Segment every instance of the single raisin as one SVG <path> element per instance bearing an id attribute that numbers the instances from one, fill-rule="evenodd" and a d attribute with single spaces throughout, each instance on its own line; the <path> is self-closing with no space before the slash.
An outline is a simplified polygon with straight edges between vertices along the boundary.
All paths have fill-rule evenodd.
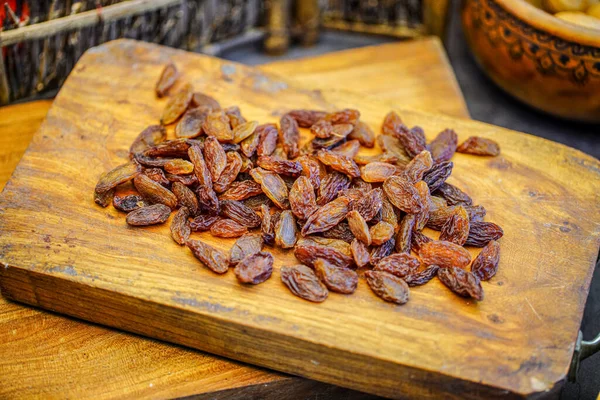
<path id="1" fill-rule="evenodd" d="M 205 141 L 203 153 L 204 153 L 205 161 L 210 172 L 212 178 L 212 182 L 217 182 L 227 164 L 227 156 L 223 148 L 217 139 L 213 136 L 209 136 Z"/>
<path id="2" fill-rule="evenodd" d="M 469 195 L 464 192 L 455 186 L 454 186 L 445 182 L 437 188 L 434 194 L 441 196 L 445 200 L 448 205 L 472 205 L 472 200 Z"/>
<path id="3" fill-rule="evenodd" d="M 236 238 L 241 236 L 248 232 L 248 228 L 231 219 L 220 219 L 211 225 L 210 232 L 214 237 L 231 238 Z"/>
<path id="4" fill-rule="evenodd" d="M 370 258 L 368 250 L 366 245 L 362 242 L 357 239 L 355 239 L 351 242 L 350 246 L 353 258 L 356 265 L 360 268 L 365 266 L 369 264 Z"/>
<path id="5" fill-rule="evenodd" d="M 297 238 L 298 230 L 296 222 L 291 210 L 285 210 L 281 212 L 278 222 L 277 220 L 275 227 L 275 244 L 279 247 L 284 249 L 293 248 L 296 242 Z"/>
<path id="6" fill-rule="evenodd" d="M 464 244 L 466 246 L 483 247 L 487 245 L 490 241 L 500 239 L 503 235 L 503 231 L 501 227 L 491 222 L 473 221 L 470 225 L 468 236 Z"/>
<path id="7" fill-rule="evenodd" d="M 134 178 L 140 173 L 140 167 L 135 161 L 131 161 L 115 168 L 109 172 L 102 175 L 99 180 L 95 188 L 95 192 L 99 194 L 106 193 L 117 186 Z"/>
<path id="8" fill-rule="evenodd" d="M 189 210 L 185 207 L 181 207 L 175 214 L 171 222 L 170 229 L 173 240 L 180 245 L 184 245 L 189 238 L 191 231 L 190 224 L 188 219 L 190 215 Z"/>
<path id="9" fill-rule="evenodd" d="M 462 153 L 477 155 L 490 156 L 496 156 L 500 154 L 500 148 L 497 142 L 493 141 L 493 140 L 475 136 L 471 136 L 466 140 L 459 146 L 456 151 Z"/>
<path id="10" fill-rule="evenodd" d="M 365 275 L 368 284 L 371 289 L 377 296 L 386 301 L 398 304 L 405 304 L 409 299 L 409 287 L 402 279 L 383 271 L 366 271 Z"/>
<path id="11" fill-rule="evenodd" d="M 156 204 L 149 206 L 140 208 L 131 212 L 127 214 L 126 221 L 129 225 L 134 226 L 145 226 L 164 223 L 168 219 L 171 212 L 170 208 L 162 204 Z"/>
<path id="12" fill-rule="evenodd" d="M 388 256 L 378 261 L 373 270 L 387 272 L 401 278 L 416 272 L 420 265 L 419 259 L 409 254 L 401 253 L 397 253 Z"/>
<path id="13" fill-rule="evenodd" d="M 444 224 L 441 229 L 439 240 L 451 242 L 461 246 L 464 245 L 468 237 L 470 228 L 468 213 L 463 206 L 457 206 L 452 215 Z"/>
<path id="14" fill-rule="evenodd" d="M 280 272 L 282 281 L 294 295 L 309 301 L 316 302 L 323 302 L 328 297 L 328 291 L 326 287 L 318 278 L 312 269 L 302 265 L 296 265 L 289 267 L 285 266 L 281 267 Z"/>
<path id="15" fill-rule="evenodd" d="M 437 163 L 445 162 L 450 160 L 456 151 L 457 147 L 457 136 L 456 132 L 451 129 L 445 129 L 444 131 L 440 132 L 436 138 L 429 144 L 430 151 L 434 162 Z"/>
<path id="16" fill-rule="evenodd" d="M 327 174 L 321 181 L 319 189 L 319 195 L 317 199 L 317 205 L 322 206 L 328 203 L 337 197 L 338 193 L 348 188 L 349 188 L 351 181 L 346 175 L 336 171 L 334 171 L 330 174 Z"/>
<path id="17" fill-rule="evenodd" d="M 152 180 L 145 175 L 139 175 L 134 178 L 134 184 L 137 190 L 145 200 L 152 204 L 158 203 L 163 204 L 174 210 L 177 205 L 177 198 L 172 192 L 156 182 Z"/>
<path id="18" fill-rule="evenodd" d="M 371 227 L 370 230 L 371 241 L 373 245 L 377 246 L 381 245 L 391 239 L 394 234 L 394 230 L 393 226 L 383 221 L 381 221 Z"/>
<path id="19" fill-rule="evenodd" d="M 130 147 L 130 154 L 132 155 L 141 153 L 148 149 L 148 148 L 153 147 L 164 141 L 166 138 L 166 130 L 163 126 L 159 125 L 151 125 L 144 129 L 136 138 Z"/>
<path id="20" fill-rule="evenodd" d="M 421 271 L 412 273 L 407 275 L 402 278 L 410 287 L 424 285 L 436 276 L 440 268 L 436 265 L 431 265 Z"/>
<path id="21" fill-rule="evenodd" d="M 289 193 L 289 199 L 291 210 L 296 217 L 301 220 L 306 220 L 316 211 L 317 207 L 316 199 L 313 187 L 309 179 L 304 176 L 300 176 L 295 181 Z"/>
<path id="22" fill-rule="evenodd" d="M 195 92 L 192 97 L 192 102 L 193 106 L 198 107 L 205 107 L 209 109 L 216 110 L 220 109 L 221 107 L 218 101 L 212 97 L 203 93 Z"/>
<path id="23" fill-rule="evenodd" d="M 155 89 L 156 93 L 159 98 L 165 96 L 175 83 L 179 75 L 178 71 L 174 63 L 169 63 L 164 67 L 158 80 Z"/>
<path id="24" fill-rule="evenodd" d="M 290 115 L 286 114 L 280 120 L 279 139 L 286 153 L 289 158 L 296 158 L 299 154 L 299 144 L 300 136 L 298 124 Z"/>
<path id="25" fill-rule="evenodd" d="M 472 298 L 479 301 L 483 300 L 484 295 L 479 278 L 473 274 L 458 267 L 451 267 L 447 268 L 439 268 L 437 275 L 442 283 L 455 293 L 463 297 Z"/>
<path id="26" fill-rule="evenodd" d="M 204 133 L 208 136 L 213 136 L 220 141 L 231 141 L 233 138 L 233 132 L 231 128 L 229 119 L 225 112 L 221 111 L 214 111 L 207 115 L 205 120 L 202 126 Z"/>
<path id="27" fill-rule="evenodd" d="M 433 265 L 437 265 L 443 268 L 455 267 L 464 268 L 471 262 L 471 257 L 469 252 L 462 247 L 453 243 L 444 241 L 431 241 L 422 245 L 419 252 L 419 257 L 425 266 Z"/>
<path id="28" fill-rule="evenodd" d="M 471 272 L 481 280 L 487 280 L 491 278 L 496 274 L 500 257 L 500 246 L 497 241 L 492 240 L 483 248 L 477 257 L 476 257 L 471 266 Z"/>
<path id="29" fill-rule="evenodd" d="M 316 233 L 325 231 L 333 227 L 345 218 L 348 212 L 349 200 L 345 197 L 339 197 L 323 206 L 312 214 L 308 219 L 302 229 L 302 235 L 305 236 Z"/>
<path id="30" fill-rule="evenodd" d="M 179 182 L 174 182 L 172 185 L 172 192 L 176 197 L 178 201 L 179 205 L 188 209 L 191 216 L 195 216 L 199 214 L 200 208 L 197 198 L 193 191 L 181 183 Z"/>
<path id="31" fill-rule="evenodd" d="M 373 148 L 375 143 L 375 134 L 367 124 L 361 121 L 357 121 L 352 131 L 347 138 L 353 140 L 358 140 L 362 146 L 369 148 Z"/>
<path id="32" fill-rule="evenodd" d="M 236 181 L 231 183 L 228 188 L 219 198 L 221 200 L 238 200 L 240 201 L 261 194 L 262 190 L 260 184 L 259 184 L 252 180 L 246 180 L 244 181 Z"/>
<path id="33" fill-rule="evenodd" d="M 178 138 L 184 138 L 191 139 L 200 136 L 203 132 L 202 128 L 207 116 L 210 112 L 210 109 L 202 108 L 191 108 L 185 112 L 180 120 L 175 127 L 175 136 Z"/>
<path id="34" fill-rule="evenodd" d="M 164 167 L 166 172 L 172 174 L 179 175 L 183 175 L 190 174 L 194 171 L 194 167 L 192 163 L 186 160 L 180 159 L 172 159 L 165 163 Z"/>
<path id="35" fill-rule="evenodd" d="M 193 89 L 192 85 L 188 83 L 183 86 L 176 94 L 169 98 L 166 105 L 161 118 L 161 125 L 168 125 L 176 121 L 187 109 L 192 99 Z"/>
<path id="36" fill-rule="evenodd" d="M 294 254 L 299 261 L 305 265 L 312 266 L 316 259 L 321 258 L 338 267 L 343 268 L 351 267 L 355 265 L 350 245 L 344 241 L 333 239 L 319 238 L 314 236 L 309 238 L 299 238 L 294 249 Z"/>
<path id="37" fill-rule="evenodd" d="M 414 229 L 416 224 L 417 218 L 417 214 L 406 214 L 402 219 L 400 223 L 398 232 L 396 236 L 395 243 L 395 250 L 400 253 L 410 253 L 411 249 L 411 243 L 412 237 L 414 233 L 419 232 Z"/>
<path id="38" fill-rule="evenodd" d="M 287 113 L 289 116 L 296 120 L 299 126 L 303 128 L 309 128 L 327 115 L 327 113 L 323 111 L 313 110 L 297 109 L 299 110 L 292 110 Z"/>
<path id="39" fill-rule="evenodd" d="M 146 205 L 141 196 L 133 194 L 129 194 L 131 195 L 121 196 L 115 195 L 112 199 L 114 207 L 118 210 L 127 213 L 138 209 L 146 206 Z"/>
<path id="40" fill-rule="evenodd" d="M 368 225 L 360 213 L 355 210 L 349 211 L 346 217 L 348 221 L 349 227 L 355 237 L 366 245 L 370 247 L 372 241 L 371 236 Z"/>
<path id="41" fill-rule="evenodd" d="M 254 180 L 261 185 L 262 190 L 279 208 L 284 209 L 289 208 L 288 191 L 287 187 L 283 179 L 278 174 L 259 168 L 254 168 L 249 172 Z"/>
<path id="42" fill-rule="evenodd" d="M 423 208 L 422 200 L 416 188 L 408 181 L 404 178 L 399 176 L 394 176 L 387 178 L 383 185 L 383 189 L 392 204 L 402 211 L 413 214 L 420 212 Z"/>
<path id="43" fill-rule="evenodd" d="M 358 274 L 354 271 L 350 269 L 337 267 L 322 259 L 317 259 L 314 263 L 314 270 L 319 279 L 323 282 L 328 289 L 334 292 L 345 294 L 352 294 L 356 290 L 358 283 Z"/>
<path id="44" fill-rule="evenodd" d="M 214 272 L 219 274 L 223 274 L 227 272 L 229 267 L 229 263 L 226 254 L 219 250 L 199 240 L 188 240 L 185 244 L 189 247 L 193 254 L 201 263 Z"/>
<path id="45" fill-rule="evenodd" d="M 239 282 L 243 283 L 254 284 L 254 285 L 262 283 L 271 277 L 273 269 L 273 256 L 267 252 L 259 252 L 247 256 L 236 265 L 234 269 L 234 272 Z"/>

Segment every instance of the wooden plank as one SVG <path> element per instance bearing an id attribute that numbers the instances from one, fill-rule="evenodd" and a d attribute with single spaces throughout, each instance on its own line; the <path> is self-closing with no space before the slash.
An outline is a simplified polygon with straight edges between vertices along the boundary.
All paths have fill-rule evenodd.
<path id="1" fill-rule="evenodd" d="M 346 89 L 382 101 L 393 102 L 397 107 L 411 108 L 461 117 L 469 118 L 468 110 L 455 76 L 440 41 L 436 36 L 400 43 L 395 43 L 372 46 L 326 54 L 305 60 L 293 60 L 276 62 L 261 66 L 262 70 L 277 74 L 287 79 L 291 78 L 303 86 L 308 85 L 312 88 L 323 91 L 330 89 Z"/>
<path id="2" fill-rule="evenodd" d="M 36 101 L 32 104 L 19 104 L 0 108 L 0 130 L 2 133 L 0 136 L 0 191 L 1 191 L 24 153 L 32 138 L 45 117 L 48 110 L 51 104 L 50 100 Z"/>
<path id="3" fill-rule="evenodd" d="M 319 94 L 287 88 L 285 83 L 241 66 L 152 46 L 119 41 L 88 54 L 64 87 L 46 121 L 2 196 L 2 232 L 11 231 L 10 243 L 4 234 L 0 239 L 3 261 L 2 289 L 10 296 L 47 308 L 253 362 L 391 396 L 409 394 L 414 397 L 460 393 L 470 397 L 503 394 L 491 385 L 520 395 L 547 390 L 563 377 L 580 319 L 598 242 L 598 229 L 593 217 L 598 214 L 597 188 L 598 162 L 587 155 L 557 144 L 491 126 L 410 111 L 401 112 L 406 121 L 423 125 L 429 136 L 448 125 L 456 127 L 463 137 L 474 132 L 497 139 L 503 147 L 503 157 L 491 161 L 462 155 L 457 156 L 457 181 L 489 208 L 492 219 L 504 225 L 508 234 L 502 243 L 505 256 L 498 279 L 486 287 L 488 298 L 476 307 L 450 295 L 435 282 L 415 292 L 409 305 L 399 308 L 380 302 L 362 285 L 355 296 L 344 298 L 334 296 L 320 306 L 300 302 L 285 291 L 275 277 L 251 293 L 244 292 L 230 276 L 221 279 L 206 272 L 185 251 L 164 245 L 167 256 L 138 249 L 142 244 L 169 242 L 165 228 L 138 231 L 124 228 L 122 217 L 111 210 L 90 209 L 91 194 L 87 193 L 101 171 L 120 160 L 132 137 L 150 120 L 155 121 L 162 108 L 152 97 L 152 75 L 158 74 L 163 63 L 171 56 L 186 71 L 196 71 L 194 83 L 228 104 L 233 98 L 249 117 L 267 121 L 280 103 L 324 107 L 359 106 L 368 124 L 378 125 L 388 106 L 334 90 Z M 42 193 L 42 187 L 27 191 L 27 185 L 46 186 L 50 183 L 69 187 L 59 193 Z M 133 66 L 127 86 L 115 85 L 114 78 Z M 113 247 L 89 260 L 90 246 L 106 244 Z M 87 213 L 85 224 L 68 221 L 82 212 Z M 486 177 L 473 174 L 486 164 L 491 167 Z M 161 271 L 161 258 L 169 260 L 169 271 Z M 528 158 L 521 156 L 523 149 L 537 148 Z M 293 316 L 278 311 L 282 306 L 296 311 Z M 47 236 L 58 220 L 62 228 Z M 45 161 L 43 171 L 35 171 L 41 159 Z M 54 205 L 69 203 L 67 212 Z M 86 106 L 71 110 L 85 99 Z M 168 290 L 153 291 L 152 284 Z M 83 163 L 85 168 L 74 168 L 73 163 Z M 563 278 L 556 288 L 556 273 Z M 499 180 L 515 183 L 499 186 Z M 261 310 L 251 305 L 260 300 Z M 88 139 L 83 149 L 78 141 Z M 73 182 L 72 170 L 79 174 Z M 163 325 L 155 325 L 158 315 Z M 127 245 L 125 254 L 118 248 Z M 216 80 L 224 75 L 226 83 Z M 568 241 L 577 240 L 575 248 Z"/>
<path id="4" fill-rule="evenodd" d="M 211 396 L 209 398 L 244 399 L 251 395 L 265 399 L 292 399 L 316 396 L 320 399 L 338 398 L 342 393 L 345 399 L 368 398 L 365 394 L 345 391 L 338 387 L 259 369 L 196 351 L 94 325 L 12 302 L 0 296 L 0 354 L 11 355 L 0 359 L 0 397 L 13 397 L 17 394 L 26 397 L 74 397 L 114 398 L 134 395 L 138 398 L 155 397 Z M 414 87 L 413 79 L 432 86 L 432 90 L 411 96 L 411 105 L 427 109 L 436 92 L 436 86 L 445 91 L 447 99 L 459 104 L 464 104 L 460 91 L 445 90 L 446 81 L 438 79 L 438 67 L 417 71 L 404 65 L 407 55 L 423 58 L 429 64 L 449 68 L 443 51 L 434 40 L 423 40 L 416 53 L 409 42 L 369 48 L 372 59 L 380 67 L 390 64 L 395 72 L 389 75 L 389 81 L 398 87 Z M 12 132 L 0 138 L 7 141 L 0 150 L 15 156 L 0 158 L 0 188 L 4 186 L 51 105 L 51 101 L 44 100 L 0 108 L 0 118 L 3 132 Z M 309 80 L 321 66 L 312 58 L 295 60 L 302 74 L 294 78 L 301 83 L 305 73 Z M 359 79 L 364 73 L 364 68 L 351 68 L 355 75 L 344 75 L 356 83 L 355 89 L 364 92 L 379 89 L 370 87 L 372 80 Z M 344 51 L 335 58 L 352 56 L 353 51 Z M 277 72 L 277 65 L 269 64 L 260 68 L 269 67 L 271 72 Z M 287 63 L 277 63 L 282 65 L 282 73 L 289 74 Z M 353 63 L 339 66 L 340 71 L 357 64 Z M 466 108 L 458 111 L 458 116 L 467 114 Z M 421 74 L 429 75 L 431 79 L 422 80 Z M 16 340 L 17 337 L 31 337 L 30 340 Z M 141 348 L 146 357 L 138 357 Z M 413 50 L 407 52 L 402 49 L 408 46 Z M 326 82 L 334 88 L 336 82 Z M 32 367 L 38 373 L 30 374 Z M 365 49 L 355 49 L 362 54 Z M 134 359 L 135 369 L 130 366 Z"/>

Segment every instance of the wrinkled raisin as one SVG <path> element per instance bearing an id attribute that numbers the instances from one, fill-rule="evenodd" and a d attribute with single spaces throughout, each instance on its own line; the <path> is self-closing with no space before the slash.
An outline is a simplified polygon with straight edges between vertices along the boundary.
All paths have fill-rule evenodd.
<path id="1" fill-rule="evenodd" d="M 319 258 L 321 258 L 338 267 L 343 268 L 351 267 L 355 265 L 349 243 L 339 240 L 314 237 L 302 238 L 298 240 L 294 250 L 294 254 L 299 261 L 304 264 L 310 266 Z"/>
<path id="2" fill-rule="evenodd" d="M 226 255 L 221 251 L 199 240 L 189 240 L 185 243 L 190 249 L 194 255 L 201 263 L 214 272 L 219 274 L 223 274 L 227 272 L 229 267 L 229 263 Z"/>
<path id="3" fill-rule="evenodd" d="M 251 284 L 259 284 L 265 281 L 271 277 L 273 269 L 273 256 L 267 252 L 259 252 L 247 256 L 236 265 L 234 269 L 234 272 L 239 282 Z"/>
<path id="4" fill-rule="evenodd" d="M 207 115 L 205 120 L 202 126 L 204 133 L 208 136 L 213 136 L 220 141 L 231 141 L 233 138 L 233 132 L 231 128 L 229 119 L 227 115 L 222 111 L 214 111 Z"/>
<path id="5" fill-rule="evenodd" d="M 282 281 L 294 295 L 309 301 L 316 302 L 323 302 L 328 297 L 328 291 L 326 287 L 317 277 L 313 270 L 303 265 L 296 265 L 289 267 L 285 266 L 280 268 L 280 272 Z"/>
<path id="6" fill-rule="evenodd" d="M 357 239 L 355 239 L 351 242 L 350 246 L 352 254 L 355 264 L 359 267 L 363 267 L 370 263 L 370 256 L 367 248 L 365 244 Z"/>
<path id="7" fill-rule="evenodd" d="M 294 119 L 295 119 L 299 126 L 303 128 L 309 128 L 327 115 L 324 111 L 299 109 L 297 110 L 292 110 L 288 112 L 288 115 Z"/>
<path id="8" fill-rule="evenodd" d="M 203 93 L 195 92 L 192 97 L 192 104 L 196 107 L 205 107 L 213 110 L 217 110 L 221 108 L 221 107 L 218 101 L 212 97 Z"/>
<path id="9" fill-rule="evenodd" d="M 220 219 L 211 225 L 210 232 L 214 237 L 231 238 L 236 238 L 241 236 L 248 232 L 247 227 L 231 219 Z"/>
<path id="10" fill-rule="evenodd" d="M 166 105 L 161 118 L 161 124 L 168 125 L 174 122 L 185 112 L 189 105 L 192 99 L 193 89 L 192 85 L 188 83 L 183 86 L 176 94 L 169 98 Z"/>
<path id="11" fill-rule="evenodd" d="M 421 271 L 412 273 L 407 275 L 402 278 L 409 286 L 418 286 L 423 285 L 428 282 L 436 276 L 440 268 L 436 265 L 431 265 Z"/>
<path id="12" fill-rule="evenodd" d="M 171 222 L 170 229 L 173 240 L 177 243 L 181 245 L 185 244 L 189 237 L 191 232 L 189 220 L 189 210 L 185 207 L 181 207 L 175 214 Z"/>
<path id="13" fill-rule="evenodd" d="M 470 223 L 470 227 L 468 236 L 464 244 L 466 246 L 483 247 L 491 241 L 500 239 L 503 235 L 503 231 L 501 227 L 491 222 L 474 221 Z"/>
<path id="14" fill-rule="evenodd" d="M 298 127 L 298 122 L 290 116 L 286 114 L 280 120 L 279 139 L 286 153 L 289 158 L 296 158 L 299 154 L 299 143 L 300 135 Z"/>
<path id="15" fill-rule="evenodd" d="M 174 84 L 179 76 L 179 74 L 175 64 L 169 63 L 164 67 L 158 80 L 155 89 L 156 93 L 159 98 L 165 96 Z"/>
<path id="16" fill-rule="evenodd" d="M 144 129 L 136 138 L 130 147 L 130 154 L 137 154 L 143 152 L 149 148 L 157 145 L 162 142 L 166 139 L 166 130 L 163 126 L 159 125 L 151 125 Z"/>
<path id="17" fill-rule="evenodd" d="M 480 254 L 476 257 L 471 266 L 471 272 L 481 280 L 487 280 L 491 278 L 496 274 L 500 257 L 500 246 L 497 241 L 492 240 L 481 250 Z"/>
<path id="18" fill-rule="evenodd" d="M 302 229 L 302 235 L 305 236 L 315 233 L 322 232 L 331 228 L 337 224 L 343 219 L 345 218 L 348 212 L 349 200 L 345 197 L 339 197 L 323 206 L 312 214 L 308 219 Z"/>
<path id="19" fill-rule="evenodd" d="M 172 185 L 172 192 L 176 197 L 180 205 L 187 208 L 191 216 L 194 216 L 198 214 L 200 210 L 200 206 L 196 197 L 192 190 L 187 187 L 179 182 L 174 182 Z"/>
<path id="20" fill-rule="evenodd" d="M 360 144 L 368 148 L 374 147 L 375 141 L 375 134 L 367 124 L 361 121 L 357 121 L 352 131 L 348 136 L 348 139 L 355 140 L 359 140 Z"/>
<path id="21" fill-rule="evenodd" d="M 152 180 L 145 175 L 139 175 L 134 178 L 134 184 L 137 190 L 143 198 L 152 204 L 158 203 L 163 204 L 174 210 L 177 205 L 177 198 L 172 192 L 156 182 Z"/>
<path id="22" fill-rule="evenodd" d="M 497 142 L 492 140 L 480 137 L 475 136 L 471 136 L 466 140 L 458 147 L 456 151 L 462 153 L 477 155 L 490 156 L 496 156 L 500 154 L 500 148 Z"/>
<path id="23" fill-rule="evenodd" d="M 171 212 L 170 208 L 162 204 L 156 204 L 149 206 L 140 208 L 131 212 L 127 214 L 126 221 L 129 225 L 136 226 L 145 226 L 164 223 L 168 219 Z"/>
<path id="24" fill-rule="evenodd" d="M 112 198 L 113 206 L 118 210 L 127 213 L 138 209 L 146 206 L 146 205 L 141 196 L 132 194 L 121 197 L 117 195 Z"/>
<path id="25" fill-rule="evenodd" d="M 464 207 L 458 206 L 454 211 L 452 216 L 445 222 L 441 229 L 439 240 L 451 242 L 461 246 L 465 244 L 469 234 L 469 227 L 470 227 L 468 214 Z"/>
<path id="26" fill-rule="evenodd" d="M 356 290 L 358 282 L 358 274 L 354 271 L 350 269 L 337 267 L 322 259 L 317 259 L 314 263 L 314 270 L 319 279 L 323 282 L 328 289 L 334 292 L 345 294 L 351 294 Z"/>
<path id="27" fill-rule="evenodd" d="M 366 271 L 365 275 L 368 284 L 371 289 L 377 296 L 386 301 L 398 304 L 405 304 L 409 299 L 409 287 L 402 279 L 383 271 Z"/>
<path id="28" fill-rule="evenodd" d="M 179 138 L 186 138 L 191 139 L 200 136 L 203 132 L 202 127 L 210 110 L 203 108 L 193 108 L 186 111 L 175 127 L 175 136 Z"/>
<path id="29" fill-rule="evenodd" d="M 299 176 L 294 183 L 289 193 L 289 199 L 291 210 L 298 219 L 303 220 L 307 219 L 316 211 L 317 207 L 316 199 L 313 187 L 309 179 L 304 176 Z"/>
<path id="30" fill-rule="evenodd" d="M 373 270 L 387 272 L 396 276 L 403 278 L 408 275 L 416 272 L 420 265 L 419 259 L 409 254 L 401 253 L 397 253 L 388 256 L 378 261 Z"/>
<path id="31" fill-rule="evenodd" d="M 442 283 L 455 293 L 463 297 L 472 298 L 479 301 L 483 300 L 484 294 L 479 279 L 473 274 L 458 267 L 450 267 L 448 268 L 440 268 L 437 275 Z"/>
<path id="32" fill-rule="evenodd" d="M 418 191 L 411 183 L 404 178 L 399 176 L 394 176 L 387 178 L 383 185 L 383 189 L 392 204 L 402 211 L 413 214 L 421 211 L 423 207 L 422 201 Z"/>
<path id="33" fill-rule="evenodd" d="M 281 212 L 278 222 L 277 220 L 275 227 L 275 244 L 279 247 L 284 249 L 293 248 L 296 242 L 297 238 L 298 231 L 295 219 L 291 211 L 289 210 L 285 210 Z"/>
<path id="34" fill-rule="evenodd" d="M 471 257 L 469 252 L 462 247 L 453 243 L 444 241 L 432 241 L 422 245 L 419 252 L 419 256 L 424 265 L 437 265 L 443 268 L 455 267 L 464 268 L 471 262 Z"/>
<path id="35" fill-rule="evenodd" d="M 429 144 L 431 154 L 434 162 L 437 163 L 445 162 L 450 160 L 456 151 L 457 147 L 457 134 L 451 129 L 445 129 L 444 131 L 440 132 L 436 138 Z"/>

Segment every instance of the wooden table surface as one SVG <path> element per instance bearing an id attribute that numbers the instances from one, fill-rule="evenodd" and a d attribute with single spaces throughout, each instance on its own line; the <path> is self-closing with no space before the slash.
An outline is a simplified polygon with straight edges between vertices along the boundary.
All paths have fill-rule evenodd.
<path id="1" fill-rule="evenodd" d="M 277 121 L 277 113 L 290 107 L 335 109 L 360 107 L 362 119 L 375 130 L 392 105 L 351 92 L 335 90 L 312 91 L 239 64 L 134 41 L 116 41 L 87 53 L 66 83 L 2 195 L 0 231 L 12 233 L 0 236 L 2 253 L 1 288 L 6 296 L 70 315 L 287 372 L 390 397 L 458 396 L 472 398 L 503 395 L 530 396 L 559 388 L 572 355 L 599 243 L 599 161 L 568 147 L 490 125 L 405 109 L 396 109 L 409 126 L 420 124 L 429 140 L 448 126 L 457 130 L 459 142 L 474 134 L 498 141 L 503 153 L 494 159 L 456 154 L 452 182 L 463 188 L 488 209 L 487 219 L 503 225 L 506 235 L 501 241 L 503 256 L 497 276 L 484 284 L 487 299 L 476 304 L 454 296 L 437 281 L 411 291 L 411 302 L 401 307 L 381 302 L 361 281 L 354 296 L 333 296 L 318 306 L 293 298 L 277 278 L 279 266 L 297 262 L 290 252 L 275 250 L 275 278 L 251 289 L 238 285 L 232 273 L 219 278 L 200 266 L 193 256 L 168 240 L 168 227 L 124 229 L 123 215 L 111 208 L 92 208 L 90 189 L 104 170 L 125 160 L 132 137 L 159 118 L 165 103 L 155 100 L 153 83 L 168 59 L 183 68 L 185 79 L 225 104 L 238 104 L 248 118 L 260 121 Z M 233 242 L 194 234 L 224 250 Z"/>
<path id="2" fill-rule="evenodd" d="M 235 398 L 294 399 L 300 397 L 337 398 L 342 395 L 351 398 L 365 398 L 370 396 L 322 383 L 269 371 L 200 352 L 99 326 L 14 303 L 0 296 L 0 387 L 0 397 L 19 398 L 43 397 L 48 398 L 72 398 L 179 397 L 193 395 L 214 399 Z M 316 89 L 347 88 L 347 82 L 353 82 L 352 90 L 382 96 L 389 100 L 395 99 L 404 106 L 441 111 L 460 117 L 469 117 L 464 101 L 438 39 L 426 39 L 417 41 L 362 48 L 291 62 L 280 62 L 262 66 L 266 70 L 290 77 L 294 64 L 294 79 Z M 51 105 L 51 101 L 38 101 L 0 108 L 0 131 L 11 133 L 0 135 L 0 189 L 4 186 Z M 319 73 L 340 73 L 345 79 L 318 81 Z M 385 79 L 364 79 L 370 76 L 382 77 L 385 70 Z"/>

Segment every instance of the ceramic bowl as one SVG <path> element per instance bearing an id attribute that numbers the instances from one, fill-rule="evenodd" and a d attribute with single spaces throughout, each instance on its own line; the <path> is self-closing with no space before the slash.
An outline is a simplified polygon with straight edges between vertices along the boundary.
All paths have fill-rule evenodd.
<path id="1" fill-rule="evenodd" d="M 507 92 L 529 105 L 554 115 L 579 121 L 600 122 L 600 30 L 582 27 L 562 20 L 531 5 L 523 0 L 463 0 L 462 21 L 467 41 L 477 61 L 492 80 Z"/>

